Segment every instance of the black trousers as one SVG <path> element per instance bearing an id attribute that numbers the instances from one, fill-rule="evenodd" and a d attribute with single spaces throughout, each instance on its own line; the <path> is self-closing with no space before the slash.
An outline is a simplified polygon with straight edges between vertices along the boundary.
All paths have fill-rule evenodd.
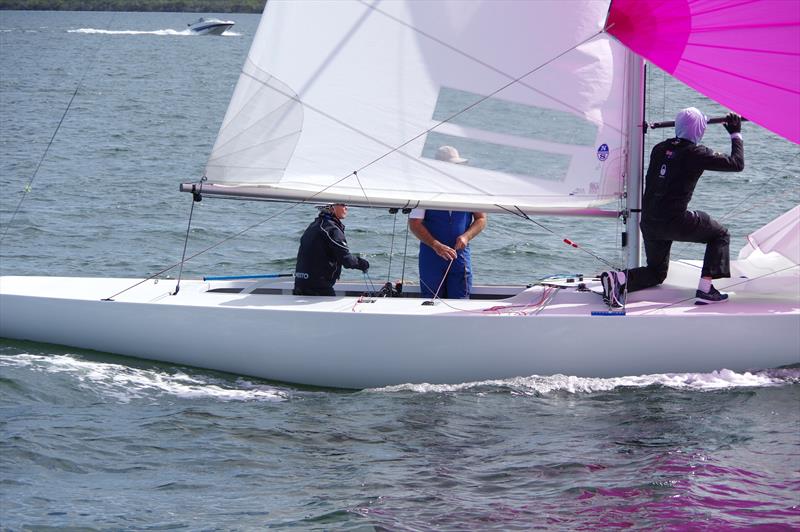
<path id="1" fill-rule="evenodd" d="M 320 288 L 308 288 L 298 287 L 296 284 L 293 290 L 293 295 L 318 296 L 335 296 L 335 291 L 332 287 Z"/>
<path id="2" fill-rule="evenodd" d="M 627 277 L 627 291 L 632 292 L 660 284 L 665 280 L 668 270 L 671 246 L 674 241 L 685 242 L 706 243 L 706 247 L 701 276 L 714 279 L 730 277 L 729 234 L 726 228 L 711 218 L 707 213 L 700 211 L 687 211 L 667 222 L 655 222 L 643 220 L 641 226 L 647 260 L 647 265 L 629 270 Z"/>

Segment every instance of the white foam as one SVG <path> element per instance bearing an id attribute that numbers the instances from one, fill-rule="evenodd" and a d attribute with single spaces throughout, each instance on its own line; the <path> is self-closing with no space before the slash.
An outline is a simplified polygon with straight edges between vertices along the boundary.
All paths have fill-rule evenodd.
<path id="1" fill-rule="evenodd" d="M 132 400 L 167 394 L 182 398 L 209 398 L 225 401 L 280 401 L 286 399 L 287 394 L 272 387 L 253 383 L 244 379 L 237 379 L 235 383 L 202 375 L 191 376 L 183 372 L 169 373 L 152 369 L 140 369 L 112 363 L 93 362 L 67 355 L 56 355 L 48 356 L 25 354 L 0 357 L 0 366 L 28 367 L 33 370 L 51 373 L 71 373 L 77 380 L 79 386 L 126 403 Z"/>
<path id="2" fill-rule="evenodd" d="M 213 398 L 225 401 L 278 401 L 287 399 L 287 393 L 270 386 L 257 384 L 240 377 L 234 383 L 200 374 L 191 376 L 182 372 L 170 373 L 153 369 L 140 369 L 112 363 L 93 362 L 67 355 L 54 355 L 50 356 L 23 354 L 11 356 L 0 356 L 0 366 L 28 367 L 35 371 L 55 373 L 67 372 L 74 374 L 81 386 L 113 397 L 123 403 L 133 399 L 151 397 L 155 394 L 167 394 L 185 398 Z M 800 383 L 800 368 L 764 370 L 740 373 L 725 369 L 706 373 L 689 373 L 659 374 L 610 378 L 589 378 L 563 375 L 522 377 L 455 384 L 404 384 L 371 389 L 367 392 L 393 392 L 440 393 L 466 391 L 479 388 L 509 388 L 512 394 L 526 395 L 547 394 L 556 392 L 581 393 L 608 392 L 618 388 L 642 388 L 652 386 L 663 386 L 669 388 L 704 391 L 748 387 L 766 387 Z"/>
<path id="3" fill-rule="evenodd" d="M 422 393 L 435 393 L 465 391 L 473 388 L 492 387 L 512 388 L 512 393 L 525 394 L 545 394 L 562 391 L 570 393 L 586 393 L 607 392 L 619 388 L 631 387 L 638 388 L 653 386 L 662 386 L 671 388 L 703 391 L 745 387 L 756 387 L 777 386 L 800 382 L 800 369 L 778 369 L 739 373 L 727 369 L 723 369 L 709 373 L 691 373 L 659 374 L 610 378 L 588 378 L 564 375 L 519 377 L 510 379 L 463 383 L 454 385 L 420 384 L 405 384 L 374 389 L 370 391 L 388 392 L 407 391 Z"/>
<path id="4" fill-rule="evenodd" d="M 166 29 L 150 31 L 122 30 L 108 30 L 89 28 L 79 28 L 81 29 L 68 30 L 68 33 L 95 34 L 112 35 L 166 35 L 175 36 L 194 35 L 189 29 L 179 31 L 171 29 Z"/>
<path id="5" fill-rule="evenodd" d="M 66 30 L 70 33 L 92 34 L 115 35 L 148 35 L 171 36 L 196 36 L 201 34 L 193 32 L 187 28 L 183 30 L 164 29 L 149 31 L 127 30 L 109 30 L 90 28 L 79 28 L 81 29 Z M 239 33 L 227 31 L 219 36 L 242 36 Z"/>

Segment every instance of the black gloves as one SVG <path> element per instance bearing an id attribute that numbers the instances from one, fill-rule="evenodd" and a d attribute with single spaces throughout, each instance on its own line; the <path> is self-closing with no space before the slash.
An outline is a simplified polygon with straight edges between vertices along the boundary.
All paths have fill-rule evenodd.
<path id="1" fill-rule="evenodd" d="M 357 268 L 363 272 L 367 272 L 369 268 L 369 263 L 366 259 L 359 257 L 358 256 L 357 262 L 358 260 Z"/>
<path id="2" fill-rule="evenodd" d="M 741 118 L 739 114 L 733 113 L 729 113 L 726 117 L 723 123 L 724 127 L 730 134 L 737 133 L 741 133 Z"/>

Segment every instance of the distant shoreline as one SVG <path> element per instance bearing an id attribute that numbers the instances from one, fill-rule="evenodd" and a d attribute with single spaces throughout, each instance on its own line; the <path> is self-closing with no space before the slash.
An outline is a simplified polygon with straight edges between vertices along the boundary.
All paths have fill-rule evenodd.
<path id="1" fill-rule="evenodd" d="M 0 0 L 0 10 L 102 11 L 160 12 L 229 13 L 261 13 L 267 0 Z"/>

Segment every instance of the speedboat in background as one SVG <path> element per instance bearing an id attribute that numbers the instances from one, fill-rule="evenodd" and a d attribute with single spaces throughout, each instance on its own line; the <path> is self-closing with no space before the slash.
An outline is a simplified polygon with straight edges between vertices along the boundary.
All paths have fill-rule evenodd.
<path id="1" fill-rule="evenodd" d="M 221 35 L 236 23 L 233 21 L 229 21 L 212 18 L 207 18 L 201 17 L 198 21 L 188 24 L 190 31 L 197 34 L 212 35 Z"/>

